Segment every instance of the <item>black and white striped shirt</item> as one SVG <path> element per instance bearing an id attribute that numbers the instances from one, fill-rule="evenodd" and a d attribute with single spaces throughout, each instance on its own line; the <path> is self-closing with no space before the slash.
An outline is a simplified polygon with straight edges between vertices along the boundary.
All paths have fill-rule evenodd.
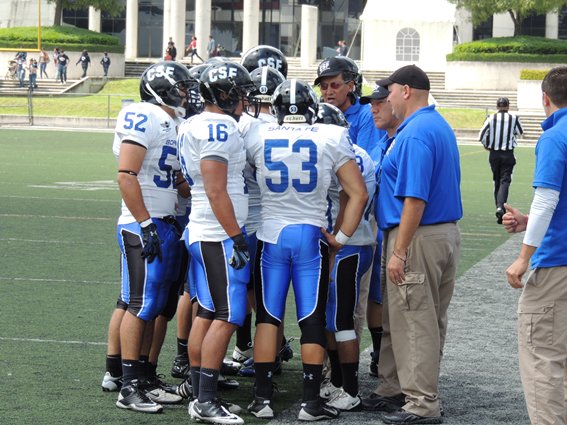
<path id="1" fill-rule="evenodd" d="M 517 144 L 516 136 L 523 134 L 523 129 L 518 116 L 504 111 L 500 111 L 491 115 L 487 118 L 479 134 L 479 139 L 486 148 L 492 150 L 513 150 Z"/>

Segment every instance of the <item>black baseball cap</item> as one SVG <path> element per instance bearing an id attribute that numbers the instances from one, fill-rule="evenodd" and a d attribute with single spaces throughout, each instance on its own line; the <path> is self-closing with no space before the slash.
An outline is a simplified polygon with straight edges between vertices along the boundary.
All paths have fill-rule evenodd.
<path id="1" fill-rule="evenodd" d="M 360 97 L 360 104 L 367 104 L 371 102 L 371 100 L 381 100 L 387 98 L 389 94 L 389 92 L 387 89 L 380 85 L 376 84 L 373 89 L 373 92 L 369 95 Z"/>
<path id="2" fill-rule="evenodd" d="M 314 80 L 314 85 L 318 85 L 321 79 L 327 77 L 331 77 L 344 73 L 342 72 L 352 73 L 353 77 L 354 78 L 358 71 L 354 69 L 355 65 L 342 57 L 332 57 L 323 60 L 318 66 L 317 71 L 318 77 Z"/>
<path id="3" fill-rule="evenodd" d="M 407 85 L 412 88 L 424 90 L 430 90 L 430 82 L 425 72 L 420 68 L 415 65 L 408 65 L 398 69 L 387 78 L 375 82 L 379 85 L 387 88 L 391 84 L 395 83 L 403 85 Z"/>

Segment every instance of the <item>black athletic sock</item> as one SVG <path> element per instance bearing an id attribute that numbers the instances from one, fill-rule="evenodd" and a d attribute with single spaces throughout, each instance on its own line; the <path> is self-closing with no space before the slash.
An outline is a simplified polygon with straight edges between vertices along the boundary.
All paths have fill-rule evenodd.
<path id="1" fill-rule="evenodd" d="M 258 363 L 255 362 L 254 365 L 256 382 L 255 395 L 264 398 L 271 399 L 273 394 L 273 373 L 275 366 L 274 362 Z"/>
<path id="2" fill-rule="evenodd" d="M 321 380 L 322 372 L 322 365 L 317 365 L 307 364 L 303 363 L 303 402 L 315 400 L 319 397 Z"/>
<path id="3" fill-rule="evenodd" d="M 341 369 L 341 365 L 339 359 L 338 350 L 326 350 L 329 358 L 331 369 L 331 382 L 334 386 L 338 388 L 342 387 L 343 383 L 343 378 Z"/>
<path id="4" fill-rule="evenodd" d="M 369 328 L 372 340 L 374 356 L 372 357 L 376 359 L 376 363 L 378 363 L 378 361 L 381 345 L 381 341 L 383 333 L 383 328 L 381 327 L 378 327 L 374 328 Z"/>
<path id="5" fill-rule="evenodd" d="M 122 367 L 123 387 L 127 386 L 134 380 L 139 378 L 139 361 L 135 360 L 123 359 L 121 363 Z"/>
<path id="6" fill-rule="evenodd" d="M 358 382 L 358 374 L 359 362 L 353 363 L 345 363 L 341 364 L 342 375 L 343 381 L 343 389 L 350 395 L 354 397 L 358 394 L 359 387 Z"/>
<path id="7" fill-rule="evenodd" d="M 147 381 L 148 377 L 152 375 L 150 375 L 149 360 L 149 356 L 141 355 L 138 362 L 139 366 L 138 365 L 139 377 L 140 381 Z"/>
<path id="8" fill-rule="evenodd" d="M 217 387 L 219 374 L 219 370 L 209 369 L 205 368 L 201 368 L 198 399 L 200 403 L 211 401 L 216 398 L 217 392 Z"/>
<path id="9" fill-rule="evenodd" d="M 241 327 L 237 328 L 236 333 L 236 346 L 242 351 L 246 350 L 252 346 L 251 326 L 251 322 L 252 314 L 250 313 L 245 316 L 245 321 Z"/>
<path id="10" fill-rule="evenodd" d="M 200 366 L 196 367 L 192 366 L 190 368 L 190 373 L 192 389 L 194 397 L 198 398 L 199 394 L 200 376 L 200 370 L 201 370 Z"/>
<path id="11" fill-rule="evenodd" d="M 149 378 L 153 378 L 157 377 L 157 369 L 158 365 L 156 364 L 154 364 L 148 361 L 147 364 L 148 376 Z"/>
<path id="12" fill-rule="evenodd" d="M 118 377 L 122 376 L 122 369 L 121 356 L 120 354 L 117 354 L 113 355 L 107 355 L 106 358 L 106 371 L 110 372 L 111 376 L 114 377 Z"/>
<path id="13" fill-rule="evenodd" d="M 177 355 L 180 356 L 184 356 L 188 358 L 188 339 L 183 339 L 177 338 Z"/>

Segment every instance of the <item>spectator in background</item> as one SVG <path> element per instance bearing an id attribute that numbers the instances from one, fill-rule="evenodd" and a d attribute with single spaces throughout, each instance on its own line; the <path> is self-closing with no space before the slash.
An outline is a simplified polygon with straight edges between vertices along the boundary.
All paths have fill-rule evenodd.
<path id="1" fill-rule="evenodd" d="M 104 54 L 100 62 L 103 68 L 105 78 L 106 77 L 107 77 L 110 64 L 111 64 L 111 60 L 107 52 L 104 52 Z"/>
<path id="2" fill-rule="evenodd" d="M 338 44 L 338 46 L 336 50 L 339 57 L 340 56 L 347 56 L 348 54 L 348 46 L 345 40 L 339 40 L 337 44 Z"/>
<path id="3" fill-rule="evenodd" d="M 55 81 L 58 81 L 60 78 L 58 63 L 58 58 L 60 54 L 60 50 L 59 48 L 55 48 L 53 52 L 53 57 L 55 69 Z"/>
<path id="4" fill-rule="evenodd" d="M 198 55 L 197 48 L 197 38 L 194 36 L 192 36 L 192 40 L 187 49 L 187 53 L 191 52 L 191 64 L 193 64 L 193 60 L 194 56 L 196 56 L 202 61 L 200 62 L 204 62 L 204 60 Z"/>
<path id="5" fill-rule="evenodd" d="M 508 112 L 509 108 L 509 98 L 502 97 L 497 100 L 497 106 L 498 112 L 487 117 L 479 135 L 479 139 L 485 148 L 490 151 L 489 160 L 493 176 L 494 186 L 494 196 L 496 211 L 497 223 L 502 225 L 502 218 L 506 211 L 504 205 L 507 201 L 513 170 L 516 163 L 514 150 L 517 145 L 517 136 L 523 135 L 523 129 L 519 117 Z"/>
<path id="6" fill-rule="evenodd" d="M 212 35 L 209 35 L 209 41 L 207 47 L 208 56 L 209 58 L 211 57 L 218 56 L 218 53 L 217 44 L 215 40 Z"/>
<path id="7" fill-rule="evenodd" d="M 46 67 L 50 60 L 48 53 L 46 52 L 44 48 L 42 48 L 40 52 L 39 58 L 39 62 L 40 76 L 42 79 L 45 74 L 45 78 L 48 78 L 48 75 L 46 71 Z"/>
<path id="8" fill-rule="evenodd" d="M 165 51 L 165 60 L 170 60 L 175 61 L 176 59 L 177 51 L 173 41 L 172 42 L 170 37 L 170 40 Z"/>
<path id="9" fill-rule="evenodd" d="M 86 78 L 87 70 L 90 63 L 91 62 L 90 57 L 87 51 L 88 50 L 83 50 L 83 51 L 79 59 L 76 63 L 77 66 L 80 62 L 83 72 L 81 78 Z"/>
<path id="10" fill-rule="evenodd" d="M 37 88 L 37 84 L 36 82 L 37 78 L 38 64 L 36 60 L 37 59 L 30 58 L 28 66 L 29 78 L 29 86 L 30 90 L 33 90 L 33 88 Z"/>
<path id="11" fill-rule="evenodd" d="M 23 88 L 24 86 L 25 77 L 26 71 L 26 67 L 25 58 L 19 53 L 17 53 L 15 58 L 17 65 L 17 72 L 19 83 L 19 87 Z"/>
<path id="12" fill-rule="evenodd" d="M 69 58 L 65 53 L 63 49 L 61 49 L 57 60 L 58 64 L 57 69 L 58 67 L 58 73 L 60 80 L 60 84 L 65 84 L 67 80 L 67 67 L 69 63 Z"/>

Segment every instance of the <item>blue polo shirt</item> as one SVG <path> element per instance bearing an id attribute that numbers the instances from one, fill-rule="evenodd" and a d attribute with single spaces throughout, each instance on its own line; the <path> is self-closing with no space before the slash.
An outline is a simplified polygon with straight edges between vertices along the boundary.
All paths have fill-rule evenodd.
<path id="1" fill-rule="evenodd" d="M 420 225 L 428 225 L 458 221 L 463 215 L 460 188 L 460 160 L 454 131 L 436 110 L 434 104 L 420 109 L 404 120 L 398 129 L 394 140 L 383 157 L 378 200 L 378 222 L 380 229 L 387 230 L 399 225 L 405 197 L 414 197 L 426 202 L 425 208 Z"/>
<path id="2" fill-rule="evenodd" d="M 381 168 L 384 155 L 387 150 L 395 138 L 395 135 L 389 138 L 386 132 L 381 139 L 377 143 L 370 147 L 369 155 L 373 161 L 375 165 L 375 174 L 377 183 L 376 188 L 376 193 L 374 197 L 374 213 L 377 223 L 378 221 L 378 197 L 379 187 L 381 175 Z"/>
<path id="3" fill-rule="evenodd" d="M 368 152 L 371 147 L 381 139 L 386 132 L 385 130 L 377 129 L 372 116 L 370 104 L 360 105 L 358 97 L 354 103 L 344 113 L 346 119 L 349 124 L 349 135 L 353 143 L 356 144 Z"/>
<path id="4" fill-rule="evenodd" d="M 542 123 L 543 133 L 537 143 L 535 152 L 536 160 L 533 184 L 534 188 L 546 188 L 559 191 L 559 200 L 544 239 L 533 255 L 531 261 L 531 268 L 545 268 L 563 266 L 567 266 L 567 108 L 562 108 L 551 115 Z"/>

